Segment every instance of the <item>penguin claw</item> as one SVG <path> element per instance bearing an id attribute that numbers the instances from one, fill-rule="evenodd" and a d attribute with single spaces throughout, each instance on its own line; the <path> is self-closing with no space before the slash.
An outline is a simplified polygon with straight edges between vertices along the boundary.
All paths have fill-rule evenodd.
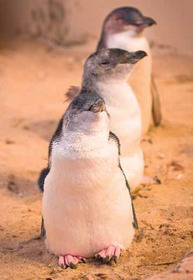
<path id="1" fill-rule="evenodd" d="M 70 261 L 69 267 L 72 269 L 77 269 L 77 265 L 76 265 L 71 262 Z"/>
<path id="2" fill-rule="evenodd" d="M 161 184 L 161 180 L 156 176 L 154 176 L 153 179 L 154 180 L 156 184 Z"/>
<path id="3" fill-rule="evenodd" d="M 140 184 L 161 184 L 161 180 L 158 179 L 157 176 L 156 176 L 152 178 L 152 177 L 145 176 L 141 179 Z"/>
<path id="4" fill-rule="evenodd" d="M 108 256 L 106 256 L 106 257 L 102 259 L 102 261 L 105 265 L 106 264 L 110 261 L 110 257 Z"/>
<path id="5" fill-rule="evenodd" d="M 103 264 L 107 264 L 108 263 L 112 260 L 116 263 L 117 263 L 117 261 L 120 255 L 120 247 L 116 246 L 109 246 L 109 247 L 105 249 L 100 251 L 100 252 L 95 255 L 96 259 L 100 259 L 101 260 Z"/>
<path id="6" fill-rule="evenodd" d="M 83 257 L 77 256 L 73 256 L 68 254 L 66 255 L 61 255 L 59 258 L 59 266 L 63 269 L 67 269 L 69 266 L 71 269 L 75 269 L 77 268 L 77 264 L 80 262 L 81 263 L 85 263 L 86 261 L 87 260 Z"/>

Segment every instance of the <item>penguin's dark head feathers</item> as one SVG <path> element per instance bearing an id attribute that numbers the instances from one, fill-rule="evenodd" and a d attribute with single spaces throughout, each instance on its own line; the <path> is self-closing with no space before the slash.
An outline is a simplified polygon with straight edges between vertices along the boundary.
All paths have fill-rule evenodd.
<path id="1" fill-rule="evenodd" d="M 102 78 L 103 80 L 105 76 L 107 78 L 119 79 L 121 78 L 125 79 L 129 74 L 133 68 L 134 64 L 135 64 L 141 59 L 147 55 L 144 51 L 130 52 L 120 49 L 113 48 L 109 49 L 102 49 L 92 54 L 87 60 L 85 64 L 84 71 L 84 78 L 88 79 L 94 77 L 99 80 Z"/>
<path id="2" fill-rule="evenodd" d="M 85 111 L 89 111 L 95 113 L 99 113 L 106 110 L 105 107 L 105 103 L 102 97 L 101 97 L 97 94 L 93 92 L 89 92 L 82 90 L 78 96 L 74 99 L 70 105 L 70 110 L 74 110 L 80 113 Z"/>
<path id="3" fill-rule="evenodd" d="M 110 33 L 116 33 L 121 32 L 127 30 L 133 31 L 133 33 L 139 34 L 140 32 L 144 30 L 145 27 L 147 27 L 151 26 L 157 23 L 152 18 L 144 16 L 138 9 L 131 7 L 121 7 L 112 11 L 106 18 L 104 22 L 104 26 L 103 28 L 105 32 Z"/>
<path id="4" fill-rule="evenodd" d="M 93 91 L 94 92 L 90 92 L 83 90 L 82 90 L 78 96 L 72 101 L 67 110 L 64 116 L 63 121 L 63 126 L 65 130 L 72 131 L 78 133 L 85 133 L 89 134 L 95 132 L 93 131 L 97 130 L 100 125 L 100 123 L 107 123 L 108 118 L 108 114 L 106 110 L 105 103 L 102 97 L 101 97 Z"/>

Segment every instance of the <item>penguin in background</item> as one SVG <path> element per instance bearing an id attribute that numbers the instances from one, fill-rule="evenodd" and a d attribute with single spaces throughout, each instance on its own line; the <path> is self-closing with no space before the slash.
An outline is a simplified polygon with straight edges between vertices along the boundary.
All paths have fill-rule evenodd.
<path id="1" fill-rule="evenodd" d="M 85 81 L 78 97 L 75 98 L 69 106 L 66 112 L 60 121 L 57 129 L 51 141 L 49 151 L 49 171 L 45 179 L 45 185 L 43 197 L 43 204 L 42 211 L 44 222 L 43 230 L 44 230 L 46 246 L 50 253 L 57 255 L 59 258 L 59 265 L 63 268 L 76 268 L 77 264 L 81 262 L 85 262 L 86 258 L 95 257 L 99 259 L 104 263 L 108 263 L 111 259 L 116 263 L 122 249 L 128 248 L 132 241 L 137 223 L 128 183 L 120 164 L 120 143 L 118 137 L 110 131 L 110 117 L 106 110 L 104 99 L 97 92 L 98 89 L 92 86 L 89 81 Z M 94 72 L 102 77 L 106 67 L 107 59 L 103 56 L 97 61 L 98 69 Z M 91 57 L 86 66 L 91 63 L 90 70 L 94 71 L 91 65 L 94 63 Z M 94 54 L 93 59 L 96 58 Z"/>
<path id="2" fill-rule="evenodd" d="M 143 154 L 141 148 L 141 114 L 138 102 L 137 102 L 136 97 L 127 82 L 129 76 L 135 66 L 139 60 L 143 59 L 146 55 L 145 51 L 131 52 L 132 53 L 119 49 L 102 49 L 89 56 L 89 57 L 85 63 L 82 84 L 82 89 L 86 89 L 88 93 L 94 91 L 104 99 L 106 104 L 107 110 L 110 115 L 110 129 L 116 134 L 120 141 L 121 145 L 120 149 L 121 151 L 120 162 L 130 186 L 132 189 L 142 183 L 148 182 L 146 177 L 143 176 L 144 172 L 144 163 Z M 48 168 L 43 170 L 40 175 L 38 183 L 41 190 L 43 190 L 45 177 L 49 172 L 49 164 Z M 58 130 L 56 130 L 56 135 L 58 134 Z M 49 152 L 51 148 L 51 144 L 50 143 Z"/>
<path id="3" fill-rule="evenodd" d="M 140 50 L 147 52 L 147 57 L 138 63 L 133 72 L 130 76 L 128 81 L 134 92 L 141 108 L 142 128 L 142 135 L 146 134 L 153 119 L 154 126 L 157 126 L 161 124 L 162 117 L 161 110 L 160 100 L 156 85 L 152 73 L 152 57 L 150 47 L 148 41 L 145 36 L 145 29 L 157 23 L 151 18 L 144 16 L 138 9 L 131 7 L 120 7 L 112 11 L 105 19 L 103 25 L 100 39 L 97 47 L 97 51 L 103 48 L 117 48 L 126 50 L 130 52 L 134 52 Z M 71 99 L 79 93 L 79 87 L 71 87 L 67 94 L 67 98 Z"/>
<path id="4" fill-rule="evenodd" d="M 133 90 L 135 94 L 140 105 L 141 110 L 142 122 L 142 134 L 145 134 L 148 130 L 153 116 L 153 121 L 156 126 L 161 123 L 161 109 L 159 97 L 157 89 L 153 78 L 152 71 L 152 57 L 150 47 L 148 41 L 145 36 L 145 29 L 155 24 L 156 24 L 155 20 L 149 17 L 144 16 L 138 9 L 131 7 L 121 7 L 114 10 L 108 15 L 104 21 L 102 29 L 101 37 L 98 44 L 97 49 L 106 48 L 118 48 L 126 50 L 131 52 L 141 50 L 145 51 L 147 54 L 146 58 L 139 62 L 129 79 L 129 83 Z"/>

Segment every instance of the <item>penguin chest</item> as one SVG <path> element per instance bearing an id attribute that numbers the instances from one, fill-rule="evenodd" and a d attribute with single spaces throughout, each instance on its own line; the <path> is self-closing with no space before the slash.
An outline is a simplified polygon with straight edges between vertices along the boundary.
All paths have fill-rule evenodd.
<path id="1" fill-rule="evenodd" d="M 115 133 L 118 137 L 121 143 L 121 155 L 129 155 L 131 151 L 133 152 L 137 149 L 139 149 L 139 145 L 141 137 L 141 114 L 139 105 L 136 98 L 131 89 L 126 82 L 120 85 L 116 83 L 111 83 L 111 87 L 107 86 L 101 92 L 104 98 L 106 103 L 107 109 L 110 115 L 110 123 L 111 131 Z"/>
<path id="2" fill-rule="evenodd" d="M 136 187 L 139 183 L 143 176 L 144 168 L 144 163 L 143 156 L 140 144 L 141 138 L 141 113 L 139 105 L 135 96 L 132 90 L 126 82 L 120 85 L 112 82 L 110 87 L 107 86 L 101 90 L 106 103 L 107 109 L 110 115 L 110 123 L 111 131 L 115 133 L 118 137 L 120 141 L 121 145 L 121 165 L 131 188 Z"/>
<path id="3" fill-rule="evenodd" d="M 45 191 L 43 201 L 43 214 L 45 225 L 48 249 L 53 253 L 57 255 L 62 254 L 69 254 L 80 255 L 86 257 L 92 257 L 99 251 L 113 244 L 118 245 L 122 247 L 129 246 L 132 240 L 134 232 L 132 223 L 133 218 L 130 195 L 125 185 L 124 179 L 118 167 L 113 167 L 104 162 L 100 162 L 100 167 L 92 162 L 86 163 L 87 169 L 82 162 L 77 161 L 72 164 L 68 161 L 67 165 L 64 163 L 61 167 L 57 166 L 57 174 L 52 172 L 47 176 L 45 184 Z M 73 177 L 68 175 L 73 173 Z M 65 166 L 68 166 L 66 170 Z"/>

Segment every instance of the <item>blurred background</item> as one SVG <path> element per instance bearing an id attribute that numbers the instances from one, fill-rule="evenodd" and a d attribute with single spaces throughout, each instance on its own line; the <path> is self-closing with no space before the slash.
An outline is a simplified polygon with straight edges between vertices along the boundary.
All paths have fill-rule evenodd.
<path id="1" fill-rule="evenodd" d="M 192 18 L 192 14 L 193 4 L 192 0 L 161 0 L 145 0 L 141 1 L 131 0 L 109 0 L 105 1 L 101 0 L 96 1 L 92 0 L 69 0 L 71 1 L 57 0 L 0 0 L 0 35 L 11 36 L 18 34 L 23 34 L 34 37 L 39 37 L 64 45 L 71 43 L 84 42 L 90 38 L 98 38 L 101 30 L 102 23 L 104 18 L 110 11 L 118 6 L 134 6 L 140 9 L 146 15 L 153 16 L 156 20 L 158 24 L 156 28 L 149 29 L 148 34 L 149 38 L 156 44 L 163 46 L 170 46 L 182 53 L 187 54 L 193 53 Z"/>
<path id="2" fill-rule="evenodd" d="M 71 279 L 76 280 L 90 280 L 111 279 L 138 280 L 145 279 L 169 269 L 181 260 L 192 247 L 193 233 L 192 229 L 193 181 L 193 35 L 192 31 L 193 21 L 192 13 L 193 7 L 193 0 L 26 0 L 0 0 L 0 171 L 0 214 L 0 246 L 0 280 L 14 279 L 19 280 Z M 42 195 L 36 185 L 40 170 L 47 166 L 48 145 L 57 124 L 68 105 L 65 94 L 71 85 L 80 86 L 84 61 L 96 48 L 104 19 L 109 12 L 120 6 L 133 6 L 139 8 L 144 15 L 151 17 L 157 21 L 157 25 L 148 28 L 146 32 L 152 48 L 153 58 L 153 72 L 160 96 L 162 107 L 163 121 L 161 127 L 151 127 L 149 134 L 153 144 L 142 142 L 145 159 L 145 175 L 156 176 L 162 181 L 162 185 L 152 185 L 140 186 L 133 196 L 139 227 L 131 247 L 123 253 L 118 266 L 99 266 L 94 261 L 79 266 L 77 270 L 62 270 L 58 268 L 56 258 L 46 252 L 44 242 L 39 238 L 41 221 L 41 205 Z M 178 279 L 193 279 L 191 268 L 180 269 Z M 163 279 L 176 279 L 176 272 L 172 277 Z M 190 271 L 188 275 L 185 271 Z"/>

